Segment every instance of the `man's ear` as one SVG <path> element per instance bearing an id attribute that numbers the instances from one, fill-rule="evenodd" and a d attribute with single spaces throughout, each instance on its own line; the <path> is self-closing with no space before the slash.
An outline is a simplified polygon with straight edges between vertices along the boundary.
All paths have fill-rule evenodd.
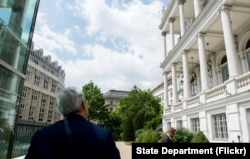
<path id="1" fill-rule="evenodd" d="M 85 101 L 82 101 L 82 106 L 83 110 L 86 110 L 86 107 L 87 105 Z"/>

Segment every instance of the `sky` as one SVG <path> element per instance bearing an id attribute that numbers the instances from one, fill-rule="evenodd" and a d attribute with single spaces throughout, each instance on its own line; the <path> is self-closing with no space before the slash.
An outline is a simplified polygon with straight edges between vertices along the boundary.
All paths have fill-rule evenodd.
<path id="1" fill-rule="evenodd" d="M 112 89 L 119 90 L 130 91 L 135 85 L 142 89 L 153 89 L 163 81 L 162 69 L 160 68 L 160 64 L 163 60 L 163 39 L 159 27 L 162 16 L 162 8 L 167 5 L 167 0 L 40 0 L 40 4 L 36 21 L 34 36 L 33 34 L 34 49 L 43 49 L 43 56 L 51 55 L 51 62 L 58 61 L 58 65 L 65 71 L 65 87 L 75 87 L 80 90 L 83 86 L 91 81 L 100 88 L 101 92 L 104 93 Z"/>

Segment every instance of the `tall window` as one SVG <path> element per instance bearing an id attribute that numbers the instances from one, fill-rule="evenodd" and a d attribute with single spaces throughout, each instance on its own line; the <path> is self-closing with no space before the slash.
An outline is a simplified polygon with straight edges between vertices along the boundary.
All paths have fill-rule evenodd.
<path id="1" fill-rule="evenodd" d="M 31 99 L 33 100 L 37 100 L 38 92 L 34 90 L 32 90 L 32 94 Z"/>
<path id="2" fill-rule="evenodd" d="M 190 80 L 191 85 L 191 95 L 194 96 L 197 94 L 197 78 L 195 73 L 193 71 L 191 81 Z"/>
<path id="3" fill-rule="evenodd" d="M 48 89 L 49 81 L 49 76 L 45 75 L 44 76 L 44 82 L 43 87 L 44 89 Z"/>
<path id="4" fill-rule="evenodd" d="M 28 80 L 30 80 L 30 76 L 31 76 L 34 69 L 34 68 L 29 65 L 28 64 L 26 71 L 26 80 L 30 81 Z"/>
<path id="5" fill-rule="evenodd" d="M 171 126 L 171 122 L 167 122 L 167 131 Z"/>
<path id="6" fill-rule="evenodd" d="M 178 120 L 177 123 L 177 127 L 182 127 L 183 125 L 182 120 Z"/>
<path id="7" fill-rule="evenodd" d="M 191 83 L 191 95 L 194 96 L 197 94 L 197 87 L 196 83 L 192 82 L 194 83 Z"/>
<path id="8" fill-rule="evenodd" d="M 40 71 L 36 70 L 34 81 L 34 84 L 38 86 L 39 86 L 41 75 L 42 73 Z"/>
<path id="9" fill-rule="evenodd" d="M 192 118 L 191 121 L 191 128 L 194 133 L 195 133 L 199 132 L 200 128 L 200 123 L 199 118 Z"/>
<path id="10" fill-rule="evenodd" d="M 229 74 L 227 61 L 227 57 L 225 56 L 224 56 L 221 61 L 221 66 L 222 76 L 223 82 L 229 79 Z"/>
<path id="11" fill-rule="evenodd" d="M 56 90 L 57 82 L 54 80 L 52 80 L 52 83 L 51 92 L 55 92 Z"/>
<path id="12" fill-rule="evenodd" d="M 216 139 L 228 139 L 228 134 L 227 125 L 226 114 L 224 113 L 215 115 L 212 116 L 213 124 L 213 137 Z"/>
<path id="13" fill-rule="evenodd" d="M 250 132 L 250 109 L 249 107 L 247 110 L 247 114 L 248 128 L 249 132 Z M 248 134 L 250 139 L 250 133 L 249 133 Z"/>

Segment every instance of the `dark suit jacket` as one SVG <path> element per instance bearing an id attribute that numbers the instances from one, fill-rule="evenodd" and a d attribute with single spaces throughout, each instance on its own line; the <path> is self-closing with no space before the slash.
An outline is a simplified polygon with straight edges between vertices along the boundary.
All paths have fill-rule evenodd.
<path id="1" fill-rule="evenodd" d="M 111 131 L 95 125 L 89 122 L 81 116 L 76 114 L 70 116 L 65 119 L 58 122 L 52 125 L 37 131 L 34 135 L 32 139 L 31 144 L 29 148 L 28 153 L 24 159 L 94 159 L 98 158 L 109 159 L 120 159 L 120 154 L 115 144 Z"/>
<path id="2" fill-rule="evenodd" d="M 171 143 L 172 142 L 171 139 L 168 135 L 164 135 L 166 136 L 163 136 L 162 141 L 162 143 Z"/>

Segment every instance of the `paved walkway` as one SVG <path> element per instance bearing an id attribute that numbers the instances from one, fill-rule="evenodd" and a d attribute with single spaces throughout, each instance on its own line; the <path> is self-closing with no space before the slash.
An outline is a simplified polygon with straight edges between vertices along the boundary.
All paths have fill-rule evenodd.
<path id="1" fill-rule="evenodd" d="M 116 145 L 120 152 L 121 159 L 132 159 L 132 145 L 128 145 L 121 141 L 120 142 L 116 142 Z M 21 157 L 13 158 L 14 159 L 24 159 L 24 156 L 19 156 Z"/>
<path id="2" fill-rule="evenodd" d="M 121 159 L 132 159 L 132 145 L 131 144 L 129 145 L 125 144 L 124 142 L 120 141 L 121 142 L 116 142 L 116 145 L 120 152 Z"/>

